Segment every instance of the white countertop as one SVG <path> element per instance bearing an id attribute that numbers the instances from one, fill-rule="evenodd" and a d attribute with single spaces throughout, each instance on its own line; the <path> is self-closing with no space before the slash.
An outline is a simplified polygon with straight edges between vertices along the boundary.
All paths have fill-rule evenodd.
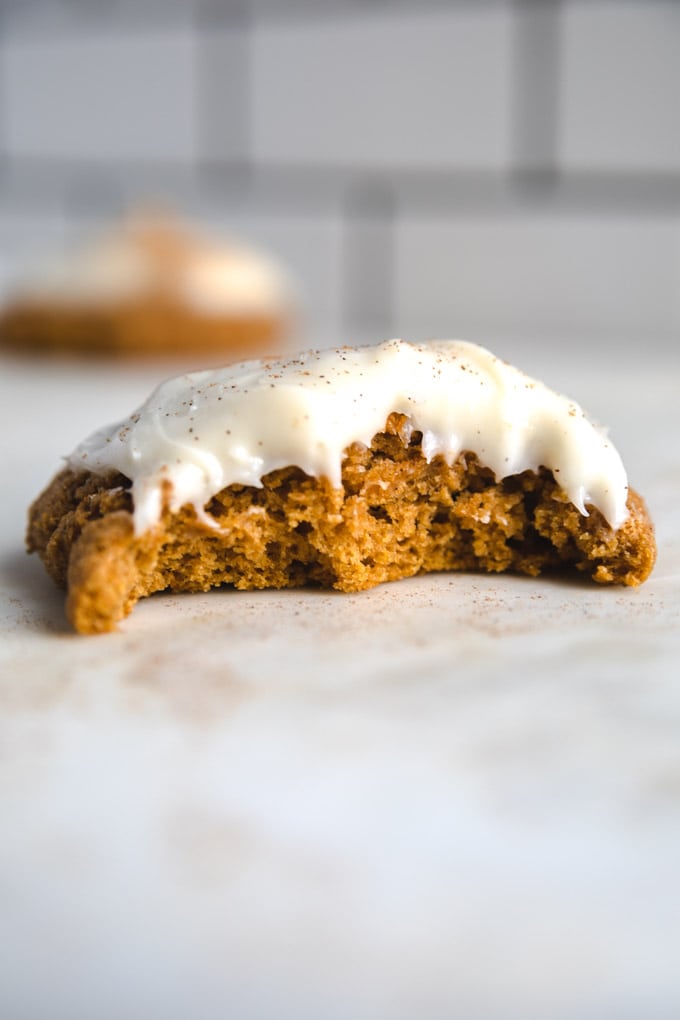
<path id="1" fill-rule="evenodd" d="M 358 595 L 300 592 L 157 596 L 141 603 L 116 634 L 84 639 L 67 631 L 62 596 L 22 546 L 26 508 L 59 466 L 59 459 L 91 430 L 130 411 L 167 371 L 0 362 L 5 497 L 0 508 L 0 818 L 0 1014 L 10 1020 L 140 1018 L 398 1018 L 652 1020 L 680 1016 L 680 447 L 680 371 L 676 355 L 633 356 L 629 347 L 617 357 L 524 356 L 519 366 L 573 397 L 609 426 L 636 488 L 645 496 L 657 526 L 659 560 L 652 578 L 638 590 L 600 588 L 583 581 L 452 575 L 416 578 Z"/>

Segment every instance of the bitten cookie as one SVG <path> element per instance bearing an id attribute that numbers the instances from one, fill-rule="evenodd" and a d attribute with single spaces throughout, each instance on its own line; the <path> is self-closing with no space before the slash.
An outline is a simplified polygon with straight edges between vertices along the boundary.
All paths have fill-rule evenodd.
<path id="1" fill-rule="evenodd" d="M 308 352 L 286 360 L 253 361 L 215 371 L 196 372 L 165 382 L 131 418 L 94 434 L 72 453 L 67 465 L 29 509 L 28 549 L 39 553 L 54 581 L 67 588 L 67 613 L 76 631 L 90 633 L 112 630 L 140 598 L 157 591 L 203 591 L 226 584 L 240 589 L 313 585 L 353 592 L 422 572 L 453 570 L 511 571 L 531 575 L 563 567 L 581 572 L 604 584 L 638 585 L 651 573 L 656 554 L 653 528 L 642 499 L 629 487 L 620 457 L 605 435 L 589 421 L 580 407 L 474 345 L 451 340 L 412 345 L 395 339 L 374 347 Z"/>

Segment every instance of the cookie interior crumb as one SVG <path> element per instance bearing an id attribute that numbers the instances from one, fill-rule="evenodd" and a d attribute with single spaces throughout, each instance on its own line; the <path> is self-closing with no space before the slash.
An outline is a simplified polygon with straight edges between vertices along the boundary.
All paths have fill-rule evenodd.
<path id="1" fill-rule="evenodd" d="M 500 481 L 472 454 L 463 452 L 451 466 L 439 455 L 428 462 L 421 449 L 422 435 L 414 431 L 407 444 L 403 439 L 404 415 L 393 414 L 368 448 L 356 443 L 347 449 L 342 466 L 342 488 L 333 488 L 326 478 L 314 478 L 293 466 L 271 471 L 258 487 L 233 484 L 217 493 L 205 507 L 215 526 L 200 520 L 190 505 L 173 514 L 166 507 L 159 525 L 138 536 L 134 532 L 129 478 L 114 472 L 105 475 L 65 468 L 29 509 L 28 550 L 38 552 L 52 578 L 67 590 L 67 616 L 81 634 L 111 631 L 140 598 L 158 591 L 206 591 L 221 584 L 247 589 L 315 586 L 356 593 L 383 582 L 434 571 L 512 571 L 533 576 L 567 566 L 603 584 L 638 585 L 652 570 L 656 553 L 653 528 L 642 499 L 632 489 L 628 498 L 629 519 L 614 531 L 594 507 L 586 517 L 573 506 L 547 469 L 510 476 Z"/>

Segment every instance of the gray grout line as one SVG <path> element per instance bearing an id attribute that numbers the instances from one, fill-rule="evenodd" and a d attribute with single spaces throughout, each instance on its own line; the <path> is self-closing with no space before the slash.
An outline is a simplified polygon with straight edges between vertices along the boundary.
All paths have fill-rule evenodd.
<path id="1" fill-rule="evenodd" d="M 252 24 L 253 6 L 250 0 L 193 0 L 196 13 L 196 23 L 209 31 L 221 28 L 242 28 Z"/>
<path id="2" fill-rule="evenodd" d="M 509 0 L 418 0 L 417 5 L 411 0 L 337 0 L 331 5 L 322 6 L 318 0 L 291 0 L 285 6 L 278 0 L 253 0 L 253 14 L 258 24 L 270 24 L 304 20 L 317 22 L 336 20 L 348 15 L 369 17 L 378 14 L 384 17 L 398 17 L 406 13 L 412 13 L 415 5 L 418 12 L 426 14 L 444 11 L 477 10 L 481 8 L 502 8 L 507 7 Z"/>
<path id="3" fill-rule="evenodd" d="M 62 0 L 60 7 L 66 17 L 59 26 L 61 30 L 76 31 L 81 28 L 89 30 L 96 26 L 122 31 L 159 28 L 159 15 L 184 22 L 195 13 L 207 24 L 224 26 L 241 23 L 244 12 L 261 23 L 278 23 L 303 19 L 328 20 L 349 15 L 368 16 L 378 13 L 383 17 L 398 16 L 413 9 L 413 0 L 338 0 L 322 4 L 317 0 L 176 0 L 170 4 L 163 0 L 111 0 L 95 3 L 90 1 Z M 26 15 L 44 10 L 53 15 L 55 9 L 49 0 L 0 0 L 0 7 L 8 25 L 20 24 Z M 423 12 L 506 7 L 510 0 L 418 0 L 418 10 Z M 56 25 L 49 17 L 42 26 L 37 19 L 30 23 L 30 33 L 35 37 L 52 34 Z"/>
<path id="4" fill-rule="evenodd" d="M 229 69 L 229 91 L 226 98 L 219 77 L 221 68 L 213 66 L 207 68 L 205 59 L 200 59 L 201 49 L 210 37 L 210 31 L 226 27 L 222 21 L 214 22 L 212 13 L 198 11 L 196 17 L 196 44 L 197 64 L 196 71 L 198 108 L 194 111 L 197 128 L 197 154 L 196 173 L 206 179 L 210 178 L 212 164 L 221 162 L 210 155 L 211 150 L 210 139 L 220 135 L 226 130 L 230 138 L 235 140 L 234 151 L 241 154 L 229 163 L 236 164 L 241 179 L 251 173 L 252 95 L 252 20 L 247 4 L 242 4 L 238 23 L 234 9 L 228 27 L 231 32 L 239 31 L 240 55 L 239 65 L 235 70 L 232 64 Z M 220 123 L 220 112 L 224 121 Z"/>
<path id="5" fill-rule="evenodd" d="M 346 320 L 343 324 L 350 332 L 356 325 L 371 326 L 384 335 L 390 334 L 394 316 L 394 248 L 395 200 L 388 185 L 368 180 L 358 181 L 347 192 L 343 210 L 344 229 L 342 254 L 341 305 Z"/>
<path id="6" fill-rule="evenodd" d="M 18 201 L 32 202 L 41 196 L 72 190 L 74 181 L 91 180 L 93 194 L 99 180 L 103 189 L 119 187 L 124 194 L 151 188 L 190 195 L 201 191 L 207 199 L 238 196 L 255 198 L 272 212 L 279 210 L 337 211 L 359 181 L 390 192 L 400 211 L 428 215 L 482 212 L 498 213 L 545 208 L 560 212 L 595 212 L 676 213 L 680 211 L 680 172 L 575 171 L 555 172 L 549 169 L 519 169 L 512 173 L 434 169 L 388 171 L 381 168 L 334 168 L 306 165 L 293 166 L 204 159 L 199 164 L 167 161 L 104 161 L 36 158 L 10 159 L 5 160 L 5 190 L 14 193 Z"/>
<path id="7" fill-rule="evenodd" d="M 561 0 L 515 0 L 513 72 L 514 78 L 513 101 L 513 163 L 516 171 L 531 170 L 542 171 L 545 176 L 556 169 L 558 161 L 559 121 Z"/>
<path id="8" fill-rule="evenodd" d="M 32 39 L 51 38 L 57 33 L 67 32 L 71 35 L 81 30 L 89 32 L 94 28 L 99 28 L 103 31 L 112 30 L 124 32 L 157 30 L 188 21 L 187 15 L 191 16 L 195 0 L 176 0 L 171 4 L 164 0 L 148 3 L 140 3 L 130 0 L 127 4 L 118 0 L 103 0 L 97 3 L 86 0 L 82 2 L 63 0 L 57 5 L 48 0 L 0 0 L 0 10 L 5 4 L 4 21 L 10 30 L 18 29 L 21 37 L 25 29 Z M 39 20 L 42 12 L 48 14 L 44 21 Z"/>

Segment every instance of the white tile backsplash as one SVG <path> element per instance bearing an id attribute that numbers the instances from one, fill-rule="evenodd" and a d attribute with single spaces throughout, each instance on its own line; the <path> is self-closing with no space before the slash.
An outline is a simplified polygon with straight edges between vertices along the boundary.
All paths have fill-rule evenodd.
<path id="1" fill-rule="evenodd" d="M 510 141 L 511 17 L 506 6 L 466 5 L 454 11 L 430 10 L 425 18 L 412 8 L 383 14 L 349 13 L 341 17 L 257 24 L 253 36 L 253 156 L 258 160 L 287 164 L 305 163 L 365 167 L 423 167 L 434 163 L 460 167 L 501 168 L 508 162 Z"/>
<path id="2" fill-rule="evenodd" d="M 615 168 L 632 171 L 680 171 L 680 4 L 666 0 L 647 0 L 637 3 L 615 3 L 597 1 L 567 5 L 563 17 L 561 127 L 560 156 L 566 168 Z"/>
<path id="3" fill-rule="evenodd" d="M 159 206 L 270 250 L 298 282 L 310 344 L 355 338 L 361 326 L 418 335 L 464 332 L 473 338 L 512 333 L 544 338 L 630 334 L 680 337 L 680 3 L 669 0 L 588 0 L 427 3 L 289 0 L 189 0 L 127 0 L 117 3 L 18 0 L 0 21 L 0 289 L 30 253 L 140 207 Z"/>
<path id="4" fill-rule="evenodd" d="M 653 336 L 680 330 L 680 218 L 549 214 L 532 212 L 521 215 L 421 219 L 402 216 L 396 227 L 396 331 L 419 335 L 527 335 L 548 341 L 571 336 Z"/>
<path id="5" fill-rule="evenodd" d="M 196 39 L 187 29 L 97 30 L 89 26 L 79 31 L 26 34 L 3 40 L 0 52 L 0 92 L 3 98 L 3 131 L 5 146 L 15 158 L 32 157 L 102 161 L 149 160 L 189 161 L 195 157 L 196 64 Z"/>

